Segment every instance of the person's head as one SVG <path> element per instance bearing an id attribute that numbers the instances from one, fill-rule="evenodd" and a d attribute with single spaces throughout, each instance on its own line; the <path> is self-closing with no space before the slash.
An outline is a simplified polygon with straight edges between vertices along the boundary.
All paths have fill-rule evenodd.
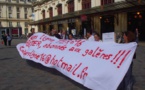
<path id="1" fill-rule="evenodd" d="M 127 31 L 123 33 L 124 42 L 127 43 L 136 41 L 135 40 L 135 34 L 134 33 L 130 31 Z"/>
<path id="2" fill-rule="evenodd" d="M 34 28 L 31 28 L 31 30 L 30 30 L 33 34 L 35 32 Z"/>
<path id="3" fill-rule="evenodd" d="M 8 32 L 7 35 L 8 36 L 10 36 Z"/>
<path id="4" fill-rule="evenodd" d="M 87 38 L 88 38 L 92 35 L 92 31 L 87 31 Z"/>
<path id="5" fill-rule="evenodd" d="M 73 38 L 73 34 L 71 32 L 69 35 L 69 39 L 72 40 Z"/>
<path id="6" fill-rule="evenodd" d="M 94 36 L 95 41 L 100 41 L 100 37 L 99 33 L 95 33 Z"/>
<path id="7" fill-rule="evenodd" d="M 66 34 L 66 31 L 64 30 L 63 29 L 62 34 Z"/>
<path id="8" fill-rule="evenodd" d="M 52 29 L 51 34 L 53 35 L 57 33 L 58 32 L 54 29 Z"/>

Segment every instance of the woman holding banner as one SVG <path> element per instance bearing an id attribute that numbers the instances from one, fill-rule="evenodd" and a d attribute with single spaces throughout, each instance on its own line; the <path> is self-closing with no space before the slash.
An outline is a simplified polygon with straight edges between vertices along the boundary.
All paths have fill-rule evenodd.
<path id="1" fill-rule="evenodd" d="M 117 90 L 133 90 L 133 86 L 134 82 L 133 78 L 132 73 L 133 62 L 132 62 L 127 72 L 119 86 Z M 133 32 L 129 31 L 125 32 L 123 34 L 124 43 L 136 42 L 135 41 L 135 34 Z M 133 59 L 137 58 L 136 57 L 136 54 L 135 52 Z"/>
<path id="2" fill-rule="evenodd" d="M 95 41 L 100 42 L 102 42 L 102 39 L 101 41 L 99 33 L 95 33 L 94 36 Z"/>

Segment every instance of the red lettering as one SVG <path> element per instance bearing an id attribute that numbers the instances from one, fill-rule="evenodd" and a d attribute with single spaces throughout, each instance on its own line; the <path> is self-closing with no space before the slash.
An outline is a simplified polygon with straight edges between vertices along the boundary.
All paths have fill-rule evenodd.
<path id="1" fill-rule="evenodd" d="M 88 54 L 89 50 L 88 48 L 85 52 L 85 54 L 82 54 L 82 56 L 86 56 Z"/>
<path id="2" fill-rule="evenodd" d="M 70 72 L 72 68 L 72 65 L 69 65 L 69 67 L 67 69 L 68 72 Z"/>
<path id="3" fill-rule="evenodd" d="M 125 55 L 119 64 L 117 68 L 121 68 L 120 67 L 129 53 L 132 51 L 130 49 Z"/>
<path id="4" fill-rule="evenodd" d="M 70 51 L 74 51 L 74 49 L 76 48 L 72 47 L 68 50 Z"/>
<path id="5" fill-rule="evenodd" d="M 112 61 L 111 59 L 111 61 L 112 63 L 114 59 L 115 60 L 119 54 L 120 54 L 122 50 L 120 50 L 115 56 Z"/>
<path id="6" fill-rule="evenodd" d="M 81 62 L 75 69 L 72 73 L 74 76 L 75 74 L 75 73 L 80 66 L 83 64 Z"/>
<path id="7" fill-rule="evenodd" d="M 59 68 L 59 63 L 62 62 L 62 61 L 64 57 L 63 57 L 58 61 L 57 65 Z"/>
<path id="8" fill-rule="evenodd" d="M 52 56 L 51 55 L 47 55 L 45 60 L 45 64 L 48 64 Z"/>
<path id="9" fill-rule="evenodd" d="M 115 65 L 119 59 L 126 51 L 125 49 L 121 54 L 116 60 L 114 63 Z"/>
<path id="10" fill-rule="evenodd" d="M 80 75 L 77 76 L 81 78 L 79 79 L 84 79 L 87 75 L 88 77 L 88 73 L 86 72 L 88 68 L 89 67 L 85 67 L 82 71 Z"/>
<path id="11" fill-rule="evenodd" d="M 81 50 L 80 48 L 76 48 L 74 51 L 79 53 Z"/>

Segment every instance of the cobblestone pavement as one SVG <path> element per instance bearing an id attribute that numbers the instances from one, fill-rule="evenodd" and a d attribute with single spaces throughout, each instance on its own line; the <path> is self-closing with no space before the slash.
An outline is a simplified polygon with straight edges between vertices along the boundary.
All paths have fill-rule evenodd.
<path id="1" fill-rule="evenodd" d="M 25 39 L 15 39 L 12 41 L 12 45 L 11 47 L 7 47 L 3 46 L 0 44 L 0 90 L 88 90 L 88 89 L 70 79 L 61 74 L 57 71 L 56 70 L 43 67 L 36 66 L 35 64 L 32 66 L 31 62 L 26 62 L 26 60 L 22 59 L 18 53 L 18 52 L 16 49 L 16 45 L 21 42 L 22 43 L 26 41 Z M 145 60 L 144 62 L 145 54 L 145 46 L 142 42 L 137 49 L 137 58 L 138 59 L 134 60 L 133 74 L 135 78 L 134 90 L 145 90 Z M 30 63 L 31 65 L 31 66 L 29 65 Z"/>

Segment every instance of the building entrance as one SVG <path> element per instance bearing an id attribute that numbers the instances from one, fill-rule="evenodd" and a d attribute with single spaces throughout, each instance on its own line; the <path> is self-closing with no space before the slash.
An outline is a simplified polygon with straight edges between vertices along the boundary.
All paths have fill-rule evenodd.
<path id="1" fill-rule="evenodd" d="M 136 12 L 129 12 L 128 15 L 128 30 L 135 32 L 136 27 L 137 28 L 139 32 L 139 40 L 141 41 L 145 41 L 145 11 L 140 11 Z"/>
<path id="2" fill-rule="evenodd" d="M 110 16 L 103 16 L 101 19 L 101 35 L 103 33 L 110 32 L 114 32 L 114 16 L 112 15 Z"/>

